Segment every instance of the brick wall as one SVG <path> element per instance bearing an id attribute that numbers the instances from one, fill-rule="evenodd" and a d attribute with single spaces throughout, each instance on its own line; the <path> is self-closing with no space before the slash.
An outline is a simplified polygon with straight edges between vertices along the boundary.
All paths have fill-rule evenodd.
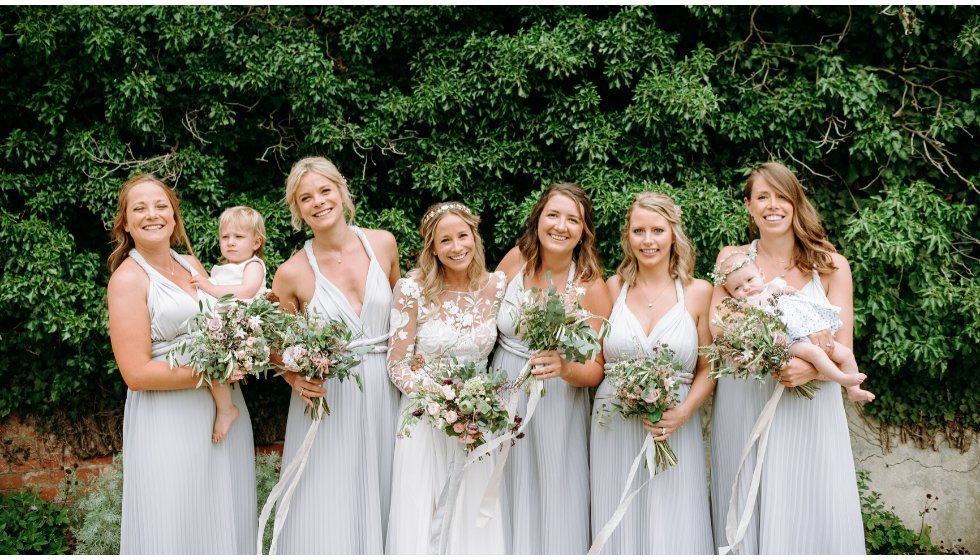
<path id="1" fill-rule="evenodd" d="M 9 416 L 0 427 L 0 493 L 11 493 L 27 488 L 37 490 L 43 499 L 50 500 L 55 498 L 68 472 L 74 472 L 81 486 L 98 474 L 101 469 L 112 464 L 112 455 L 83 459 L 78 458 L 66 443 L 60 442 L 52 436 L 39 436 L 32 421 Z M 282 455 L 282 442 L 273 444 L 257 446 L 256 452 L 276 452 Z"/>

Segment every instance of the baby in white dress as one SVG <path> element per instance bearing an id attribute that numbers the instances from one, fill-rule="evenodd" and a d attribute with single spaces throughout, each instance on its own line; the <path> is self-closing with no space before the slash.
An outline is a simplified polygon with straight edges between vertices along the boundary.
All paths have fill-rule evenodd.
<path id="1" fill-rule="evenodd" d="M 265 290 L 266 274 L 263 258 L 266 235 L 262 216 L 251 207 L 237 206 L 224 211 L 219 219 L 220 248 L 223 259 L 227 264 L 216 265 L 212 268 L 210 278 L 205 278 L 199 275 L 192 278 L 192 284 L 211 298 L 210 305 L 214 309 L 216 299 L 228 294 L 243 300 L 252 299 Z M 238 408 L 232 403 L 231 385 L 214 383 L 210 388 L 215 403 L 216 411 L 212 437 L 214 443 L 222 441 L 239 414 Z"/>
<path id="2" fill-rule="evenodd" d="M 866 379 L 866 375 L 860 373 L 853 352 L 844 345 L 832 340 L 833 345 L 829 354 L 810 341 L 809 336 L 827 330 L 835 332 L 841 327 L 840 308 L 812 300 L 799 294 L 780 277 L 766 285 L 763 273 L 748 255 L 736 254 L 721 283 L 730 296 L 743 299 L 768 311 L 778 310 L 787 328 L 785 333 L 790 344 L 790 353 L 812 364 L 821 374 L 845 387 L 849 401 L 873 401 L 876 395 L 860 388 L 860 383 Z"/>

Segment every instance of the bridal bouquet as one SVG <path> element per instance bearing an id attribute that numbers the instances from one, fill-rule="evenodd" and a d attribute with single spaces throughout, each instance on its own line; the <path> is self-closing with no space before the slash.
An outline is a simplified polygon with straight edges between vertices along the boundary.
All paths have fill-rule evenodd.
<path id="1" fill-rule="evenodd" d="M 615 390 L 608 401 L 597 407 L 596 418 L 598 423 L 603 426 L 612 410 L 618 411 L 623 418 L 644 417 L 654 424 L 661 420 L 665 411 L 678 403 L 676 391 L 677 381 L 674 376 L 678 368 L 673 351 L 664 343 L 655 348 L 652 356 L 640 356 L 613 363 L 606 372 L 606 378 L 610 380 Z M 656 447 L 654 473 L 677 464 L 677 457 L 667 441 L 656 441 Z"/>
<path id="2" fill-rule="evenodd" d="M 579 286 L 559 294 L 553 283 L 546 291 L 535 287 L 525 291 L 516 312 L 515 320 L 517 334 L 533 352 L 557 351 L 565 361 L 583 363 L 595 358 L 601 349 L 599 341 L 603 337 L 607 327 L 605 322 L 598 332 L 588 322 L 597 316 L 590 313 L 581 306 L 578 299 L 586 291 Z M 516 386 L 522 386 L 531 376 L 529 367 L 525 373 L 517 379 Z"/>
<path id="3" fill-rule="evenodd" d="M 278 348 L 285 330 L 287 321 L 274 297 L 258 297 L 248 301 L 239 300 L 228 294 L 217 300 L 213 308 L 202 301 L 199 304 L 200 312 L 190 319 L 187 325 L 189 337 L 166 355 L 170 368 L 177 367 L 179 357 L 186 352 L 190 356 L 186 365 L 200 374 L 198 387 L 205 383 L 236 381 L 247 375 L 258 376 L 271 369 L 270 357 Z"/>
<path id="4" fill-rule="evenodd" d="M 412 427 L 424 417 L 434 427 L 463 444 L 468 453 L 484 443 L 491 434 L 507 429 L 517 429 L 511 423 L 502 396 L 509 386 L 506 376 L 499 372 L 489 372 L 485 366 L 466 361 L 438 360 L 427 364 L 417 358 L 411 366 L 414 370 L 423 369 L 426 381 L 419 384 L 404 412 L 400 434 L 409 435 Z"/>
<path id="5" fill-rule="evenodd" d="M 768 311 L 744 301 L 726 297 L 721 303 L 719 313 L 713 322 L 723 330 L 704 351 L 712 366 L 712 378 L 728 375 L 738 378 L 751 378 L 760 380 L 779 371 L 791 358 L 789 344 L 784 334 L 786 328 L 780 317 L 778 309 L 774 308 Z M 813 399 L 818 388 L 814 380 L 795 388 L 795 393 L 808 399 Z"/>
<path id="6" fill-rule="evenodd" d="M 342 320 L 325 320 L 308 307 L 302 314 L 290 315 L 290 324 L 286 331 L 282 344 L 281 359 L 285 370 L 298 373 L 308 379 L 336 379 L 342 382 L 353 378 L 362 391 L 362 381 L 356 369 L 366 348 L 352 348 L 351 343 L 356 337 Z M 307 404 L 305 411 L 318 421 L 324 414 L 329 415 L 330 410 L 324 397 L 310 397 L 314 404 L 312 408 Z"/>

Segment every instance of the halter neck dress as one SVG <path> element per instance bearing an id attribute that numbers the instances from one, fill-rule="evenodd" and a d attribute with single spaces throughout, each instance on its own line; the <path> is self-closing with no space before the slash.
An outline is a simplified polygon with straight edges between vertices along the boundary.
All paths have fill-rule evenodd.
<path id="1" fill-rule="evenodd" d="M 353 380 L 341 383 L 330 379 L 324 384 L 331 413 L 322 420 L 305 469 L 294 494 L 279 539 L 278 554 L 382 554 L 389 507 L 392 459 L 396 430 L 398 392 L 388 380 L 386 361 L 387 339 L 392 293 L 391 286 L 364 233 L 357 226 L 348 226 L 361 242 L 370 260 L 361 314 L 356 314 L 344 294 L 319 271 L 310 240 L 303 249 L 315 278 L 315 289 L 308 306 L 327 318 L 343 320 L 354 333 L 362 333 L 361 339 L 381 339 L 363 359 L 358 367 L 363 381 L 363 392 Z M 288 465 L 299 448 L 312 422 L 304 413 L 305 403 L 295 392 L 291 392 L 282 465 Z"/>
<path id="2" fill-rule="evenodd" d="M 604 554 L 665 554 L 672 555 L 713 554 L 703 437 L 699 412 L 695 412 L 689 420 L 669 437 L 668 442 L 678 458 L 678 464 L 659 472 L 634 499 L 622 520 L 602 549 Z M 677 373 L 679 403 L 686 399 L 692 383 L 698 355 L 698 336 L 696 324 L 685 306 L 684 292 L 680 280 L 675 280 L 677 303 L 661 317 L 648 334 L 626 303 L 629 286 L 623 286 L 611 312 L 609 333 L 604 340 L 604 355 L 607 366 L 642 355 L 650 355 L 658 344 L 668 344 L 683 369 Z M 593 412 L 590 443 L 590 463 L 592 504 L 591 523 L 593 537 L 601 530 L 617 508 L 632 462 L 642 446 L 647 433 L 640 419 L 625 419 L 617 412 L 608 413 L 603 427 L 596 422 L 596 411 L 614 397 L 615 388 L 607 377 L 598 387 Z M 641 472 L 634 486 L 647 479 L 647 472 Z"/>
<path id="3" fill-rule="evenodd" d="M 591 404 L 588 388 L 576 388 L 557 378 L 544 379 L 545 394 L 538 404 L 534 417 L 525 431 L 526 436 L 511 449 L 510 457 L 503 470 L 501 501 L 505 529 L 510 537 L 506 549 L 513 554 L 585 554 L 589 546 L 589 469 L 588 440 Z M 530 350 L 517 334 L 514 311 L 519 304 L 523 287 L 523 266 L 508 284 L 503 303 L 497 315 L 498 344 L 493 357 L 492 368 L 504 371 L 511 380 L 515 379 L 530 358 Z M 524 417 L 527 403 L 527 394 L 521 391 L 517 414 Z M 565 290 L 570 289 L 575 273 L 573 260 Z"/>
<path id="4" fill-rule="evenodd" d="M 865 554 L 864 534 L 852 452 L 840 386 L 835 383 L 817 381 L 819 388 L 813 401 L 785 393 L 776 407 L 756 506 L 745 536 L 737 551 L 742 554 Z M 715 392 L 712 427 L 711 471 L 712 515 L 716 547 L 727 546 L 725 526 L 729 502 L 740 455 L 755 422 L 776 386 L 771 375 L 762 382 L 719 377 Z M 818 273 L 813 270 L 812 279 L 796 293 L 825 305 L 830 305 Z M 744 500 L 755 464 L 754 454 L 750 454 L 742 470 L 739 496 Z M 755 259 L 757 239 L 751 245 L 749 255 Z"/>
<path id="5" fill-rule="evenodd" d="M 254 554 L 256 538 L 256 493 L 254 467 L 254 447 L 249 414 L 240 390 L 236 386 L 231 394 L 240 414 L 221 443 L 213 444 L 211 438 L 215 409 L 213 400 L 207 388 L 161 391 L 127 391 L 123 430 L 123 494 L 120 553 L 125 554 Z M 199 310 L 197 300 L 147 263 L 134 248 L 129 255 L 149 276 L 147 306 L 150 317 L 151 354 L 154 360 L 166 361 L 167 354 L 185 340 L 187 323 Z M 172 257 L 193 276 L 198 273 L 185 259 L 171 250 Z M 186 363 L 185 354 L 177 363 Z"/>

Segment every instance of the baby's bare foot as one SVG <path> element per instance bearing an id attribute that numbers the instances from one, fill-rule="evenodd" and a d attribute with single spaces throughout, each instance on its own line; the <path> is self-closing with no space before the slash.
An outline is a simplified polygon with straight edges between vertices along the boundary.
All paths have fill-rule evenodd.
<path id="1" fill-rule="evenodd" d="M 226 436 L 231 426 L 239 415 L 239 411 L 236 405 L 231 405 L 230 408 L 216 410 L 212 436 L 212 443 L 217 443 L 223 440 Z"/>
<path id="2" fill-rule="evenodd" d="M 853 402 L 858 402 L 865 401 L 870 402 L 875 399 L 875 395 L 869 391 L 860 388 L 860 387 L 856 385 L 845 389 L 849 400 Z"/>
<path id="3" fill-rule="evenodd" d="M 842 379 L 841 385 L 845 387 L 852 387 L 860 385 L 868 377 L 864 374 L 859 372 L 858 373 L 848 374 L 842 374 Z"/>

